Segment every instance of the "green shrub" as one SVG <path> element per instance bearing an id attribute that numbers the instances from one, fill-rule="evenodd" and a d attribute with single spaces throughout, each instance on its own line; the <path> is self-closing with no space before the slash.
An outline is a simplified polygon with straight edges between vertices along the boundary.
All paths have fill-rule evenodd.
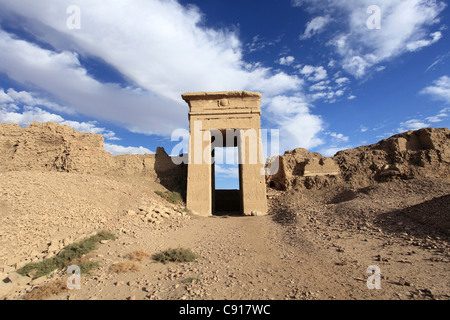
<path id="1" fill-rule="evenodd" d="M 176 249 L 169 249 L 163 252 L 153 255 L 153 260 L 160 262 L 165 264 L 169 262 L 190 262 L 194 261 L 199 257 L 189 249 L 178 248 Z"/>
<path id="2" fill-rule="evenodd" d="M 107 231 L 101 231 L 95 235 L 76 243 L 74 243 L 66 247 L 59 253 L 55 256 L 36 263 L 29 263 L 17 271 L 18 274 L 24 276 L 31 272 L 34 279 L 47 275 L 56 269 L 62 269 L 72 264 L 75 260 L 79 259 L 84 255 L 96 249 L 101 240 L 115 240 L 117 237 L 113 234 Z M 98 263 L 92 262 L 80 262 L 80 269 L 82 273 L 86 273 L 90 270 L 98 265 Z"/>

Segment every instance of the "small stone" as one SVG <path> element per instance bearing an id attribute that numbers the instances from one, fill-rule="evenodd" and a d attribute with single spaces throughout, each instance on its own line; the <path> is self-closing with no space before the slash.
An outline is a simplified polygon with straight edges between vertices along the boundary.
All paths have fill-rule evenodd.
<path id="1" fill-rule="evenodd" d="M 16 285 L 25 285 L 27 282 L 28 284 L 29 279 L 28 277 L 24 277 L 14 272 L 11 272 L 6 279 L 6 283 L 10 282 Z M 4 280 L 3 282 L 5 282 Z"/>
<path id="2" fill-rule="evenodd" d="M 36 279 L 32 280 L 30 284 L 36 286 L 40 285 L 47 281 L 47 277 L 46 276 L 42 276 Z"/>
<path id="3" fill-rule="evenodd" d="M 48 253 L 55 252 L 59 249 L 59 241 L 56 241 L 52 240 L 47 250 Z"/>

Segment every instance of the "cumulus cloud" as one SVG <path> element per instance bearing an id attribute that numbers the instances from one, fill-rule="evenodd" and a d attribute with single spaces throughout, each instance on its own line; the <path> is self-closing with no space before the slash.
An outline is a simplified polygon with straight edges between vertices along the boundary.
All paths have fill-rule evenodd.
<path id="1" fill-rule="evenodd" d="M 37 121 L 41 123 L 48 122 L 54 122 L 63 125 L 67 125 L 76 130 L 82 132 L 87 133 L 102 134 L 106 140 L 121 140 L 115 134 L 114 132 L 98 126 L 96 121 L 81 122 L 64 119 L 63 117 L 57 114 L 49 112 L 44 108 L 49 108 L 49 104 L 53 108 L 55 107 L 60 108 L 55 104 L 49 102 L 45 99 L 40 98 L 36 96 L 31 92 L 23 91 L 18 92 L 11 88 L 6 91 L 0 88 L 0 122 L 5 123 L 15 123 L 23 127 L 30 125 L 32 122 Z M 15 108 L 10 108 L 12 104 Z M 6 104 L 3 102 L 9 102 Z"/>
<path id="2" fill-rule="evenodd" d="M 419 119 L 412 119 L 400 123 L 400 128 L 399 126 L 398 131 L 402 132 L 410 130 L 417 130 L 423 128 L 425 128 L 431 126 L 427 123 Z"/>
<path id="3" fill-rule="evenodd" d="M 370 30 L 366 25 L 367 20 L 370 16 L 367 12 L 367 8 L 375 3 L 371 0 L 350 0 L 346 1 L 336 0 L 323 1 L 307 0 L 295 0 L 291 3 L 295 6 L 301 6 L 313 13 L 320 12 L 330 12 L 340 16 L 340 21 L 347 22 L 346 30 L 335 35 L 330 40 L 328 44 L 335 48 L 336 52 L 340 57 L 339 63 L 348 72 L 358 78 L 362 78 L 376 66 L 392 59 L 407 52 L 416 51 L 435 43 L 442 38 L 441 32 L 432 30 L 433 26 L 439 23 L 439 16 L 446 6 L 445 1 L 433 0 L 402 0 L 380 1 L 376 4 L 381 8 L 381 30 Z"/>
<path id="4" fill-rule="evenodd" d="M 348 136 L 344 136 L 343 134 L 339 133 L 332 132 L 328 134 L 330 135 L 330 136 L 336 140 L 344 142 L 348 142 L 349 138 Z"/>
<path id="5" fill-rule="evenodd" d="M 300 37 L 301 41 L 302 40 L 308 39 L 317 34 L 321 33 L 324 29 L 331 21 L 331 19 L 329 15 L 325 16 L 322 16 L 316 17 L 306 24 L 306 28 L 304 32 Z"/>
<path id="6" fill-rule="evenodd" d="M 141 146 L 139 147 L 126 147 L 119 145 L 107 143 L 104 144 L 104 149 L 114 155 L 114 156 L 122 154 L 152 154 L 155 153 L 148 149 Z"/>
<path id="7" fill-rule="evenodd" d="M 10 110 L 0 109 L 0 122 L 5 123 L 14 123 L 18 124 L 23 127 L 30 125 L 33 121 L 44 122 L 52 122 L 61 123 L 65 120 L 61 116 L 54 114 L 48 112 L 37 107 L 25 107 L 23 112 L 14 112 Z"/>
<path id="8" fill-rule="evenodd" d="M 342 77 L 335 79 L 335 83 L 336 82 L 338 86 L 341 86 L 350 82 L 350 81 L 351 80 L 346 77 Z"/>
<path id="9" fill-rule="evenodd" d="M 278 61 L 279 64 L 284 65 L 290 65 L 294 62 L 295 58 L 292 56 L 287 56 L 285 57 L 281 57 Z"/>
<path id="10" fill-rule="evenodd" d="M 315 82 L 323 80 L 327 78 L 328 76 L 327 71 L 323 66 L 319 66 L 317 67 L 309 65 L 304 65 L 300 70 L 300 74 L 304 75 L 306 76 L 308 80 Z"/>
<path id="11" fill-rule="evenodd" d="M 68 107 L 62 106 L 47 99 L 37 97 L 32 95 L 32 93 L 26 91 L 22 91 L 18 92 L 12 88 L 9 88 L 6 92 L 2 89 L 0 89 L 0 105 L 4 103 L 3 101 L 9 102 L 13 102 L 19 104 L 23 104 L 29 106 L 41 106 L 51 110 L 67 114 L 74 114 L 74 110 Z"/>
<path id="12" fill-rule="evenodd" d="M 323 130 L 325 124 L 320 116 L 314 115 L 311 111 L 311 105 L 308 104 L 303 97 L 285 96 L 280 95 L 273 98 L 270 102 L 266 109 L 272 122 L 280 128 L 280 151 L 288 150 L 300 147 L 310 149 L 318 146 L 324 143 L 323 139 L 318 136 Z"/>
<path id="13" fill-rule="evenodd" d="M 441 100 L 446 102 L 446 103 L 450 104 L 450 77 L 446 76 L 443 76 L 433 82 L 433 85 L 427 87 L 422 90 L 421 93 L 429 95 L 433 98 L 437 100 Z"/>

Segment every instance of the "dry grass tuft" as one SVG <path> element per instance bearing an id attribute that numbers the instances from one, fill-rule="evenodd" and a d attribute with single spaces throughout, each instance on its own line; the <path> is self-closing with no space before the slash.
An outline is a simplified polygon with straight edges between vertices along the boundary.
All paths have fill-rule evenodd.
<path id="1" fill-rule="evenodd" d="M 136 262 L 132 261 L 124 261 L 122 262 L 118 262 L 111 266 L 110 271 L 110 272 L 117 273 L 136 272 L 142 270 L 143 266 Z"/>
<path id="2" fill-rule="evenodd" d="M 128 259 L 134 261 L 142 261 L 150 257 L 150 254 L 144 250 L 136 250 L 127 255 L 127 257 Z"/>
<path id="3" fill-rule="evenodd" d="M 169 262 L 192 262 L 194 261 L 199 257 L 189 249 L 179 248 L 175 248 L 177 249 L 169 249 L 163 252 L 156 254 L 154 254 L 152 258 L 156 261 L 161 262 L 165 264 Z"/>
<path id="4" fill-rule="evenodd" d="M 29 293 L 27 293 L 24 297 L 25 300 L 43 300 L 48 298 L 59 294 L 69 290 L 67 286 L 67 278 L 63 279 L 60 279 L 49 282 L 42 285 L 34 289 Z"/>

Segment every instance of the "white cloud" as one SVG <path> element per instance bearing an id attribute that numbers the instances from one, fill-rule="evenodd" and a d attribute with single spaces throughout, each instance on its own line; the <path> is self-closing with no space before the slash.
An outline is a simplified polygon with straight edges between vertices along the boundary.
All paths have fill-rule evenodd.
<path id="1" fill-rule="evenodd" d="M 309 65 L 304 65 L 300 70 L 300 74 L 307 76 L 307 79 L 314 82 L 320 81 L 325 79 L 328 77 L 327 70 L 322 66 L 317 67 Z"/>
<path id="2" fill-rule="evenodd" d="M 301 40 L 309 39 L 310 38 L 314 35 L 321 33 L 324 29 L 331 21 L 331 19 L 329 15 L 325 16 L 322 16 L 316 17 L 306 24 L 306 28 L 304 32 L 300 37 Z"/>
<path id="3" fill-rule="evenodd" d="M 0 89 L 0 104 L 4 104 L 13 102 L 14 101 L 12 97 L 9 96 L 9 94 L 5 93 L 6 92 L 2 89 Z"/>
<path id="4" fill-rule="evenodd" d="M 426 94 L 431 95 L 431 97 L 437 100 L 441 100 L 446 102 L 446 103 L 450 104 L 450 77 L 446 76 L 443 76 L 439 78 L 440 79 L 434 81 L 432 86 L 429 86 L 425 88 L 421 91 L 422 94 Z"/>
<path id="5" fill-rule="evenodd" d="M 5 92 L 2 88 L 0 91 L 0 105 L 4 99 L 20 104 L 24 104 L 28 106 L 39 106 L 44 107 L 51 110 L 68 114 L 74 114 L 73 110 L 67 107 L 62 106 L 52 102 L 46 99 L 40 98 L 33 96 L 33 94 L 29 92 L 23 91 L 18 92 L 12 88 L 10 88 Z"/>
<path id="6" fill-rule="evenodd" d="M 404 122 L 401 122 L 398 131 L 402 132 L 410 130 L 416 130 L 428 127 L 430 126 L 429 124 L 422 121 L 423 120 L 416 119 L 412 119 Z"/>
<path id="7" fill-rule="evenodd" d="M 352 148 L 350 147 L 352 146 L 339 147 L 333 146 L 329 146 L 331 147 L 324 148 L 319 150 L 319 153 L 326 157 L 332 157 L 339 151 L 340 151 Z"/>
<path id="8" fill-rule="evenodd" d="M 122 154 L 152 154 L 155 153 L 148 149 L 141 146 L 139 147 L 126 147 L 119 145 L 107 143 L 104 144 L 104 149 L 114 155 L 114 156 Z"/>
<path id="9" fill-rule="evenodd" d="M 81 132 L 98 134 L 102 134 L 106 140 L 121 140 L 120 138 L 116 137 L 114 132 L 110 130 L 107 130 L 104 128 L 97 127 L 97 123 L 96 121 L 84 122 L 80 122 L 68 120 L 65 120 L 57 123 L 67 125 L 76 130 Z"/>
<path id="10" fill-rule="evenodd" d="M 449 116 L 450 108 L 444 108 L 436 115 L 428 117 L 426 119 L 428 122 L 435 123 L 443 121 Z"/>
<path id="11" fill-rule="evenodd" d="M 309 87 L 309 90 L 312 91 L 320 91 L 329 90 L 332 88 L 329 85 L 330 81 L 321 81 Z"/>
<path id="12" fill-rule="evenodd" d="M 417 130 L 423 128 L 431 127 L 434 125 L 431 125 L 445 120 L 449 117 L 450 107 L 448 107 L 441 109 L 437 114 L 430 116 L 427 117 L 423 119 L 411 119 L 400 123 L 400 128 L 399 126 L 398 131 L 402 132 L 410 130 Z"/>
<path id="13" fill-rule="evenodd" d="M 381 63 L 387 62 L 407 52 L 414 51 L 437 42 L 443 36 L 439 31 L 432 32 L 433 26 L 439 23 L 439 16 L 446 6 L 445 1 L 433 0 L 401 0 L 379 1 L 375 4 L 381 8 L 381 30 L 371 30 L 367 28 L 366 21 L 370 16 L 367 12 L 367 8 L 375 3 L 371 0 L 349 0 L 345 1 L 337 0 L 322 1 L 308 0 L 295 0 L 293 6 L 302 6 L 310 12 L 331 12 L 340 16 L 340 20 L 347 24 L 342 30 L 330 40 L 329 44 L 334 47 L 340 58 L 340 65 L 348 72 L 358 78 L 362 78 L 375 67 Z M 431 39 L 428 38 L 431 33 Z"/>
<path id="14" fill-rule="evenodd" d="M 294 62 L 295 58 L 292 56 L 287 56 L 285 57 L 281 57 L 278 61 L 279 64 L 284 65 L 290 65 Z"/>
<path id="15" fill-rule="evenodd" d="M 450 52 L 448 52 L 442 55 L 439 55 L 433 63 L 429 66 L 427 68 L 425 72 L 428 72 L 430 70 L 435 69 L 435 68 L 437 65 L 445 63 L 445 59 L 446 61 L 450 56 Z"/>
<path id="16" fill-rule="evenodd" d="M 188 127 L 187 107 L 180 95 L 185 92 L 202 91 L 245 90 L 260 91 L 267 97 L 278 95 L 293 90 L 301 90 L 302 79 L 255 64 L 250 69 L 242 57 L 242 45 L 235 30 L 206 28 L 203 24 L 203 15 L 195 5 L 185 7 L 174 1 L 144 0 L 114 1 L 105 6 L 89 0 L 78 0 L 77 4 L 82 10 L 81 30 L 69 30 L 66 26 L 66 8 L 74 2 L 70 0 L 29 2 L 25 0 L 8 1 L 0 0 L 5 9 L 0 16 L 10 10 L 24 17 L 17 22 L 32 32 L 42 42 L 48 42 L 56 51 L 41 48 L 29 42 L 16 39 L 4 31 L 0 31 L 0 70 L 19 83 L 32 85 L 46 92 L 58 102 L 79 113 L 97 119 L 107 120 L 124 127 L 133 132 L 168 135 L 176 128 Z M 114 68 L 138 88 L 123 88 L 117 85 L 102 83 L 93 78 L 82 65 L 76 52 L 102 60 Z"/>
<path id="17" fill-rule="evenodd" d="M 339 97 L 343 95 L 344 94 L 344 90 L 340 90 L 342 89 L 338 90 L 335 92 L 335 94 L 338 98 Z"/>
<path id="18" fill-rule="evenodd" d="M 429 46 L 435 43 L 441 39 L 443 37 L 442 36 L 441 32 L 435 32 L 431 34 L 432 39 L 424 39 L 408 43 L 406 46 L 407 49 L 412 52 L 420 50 L 421 48 Z"/>
<path id="19" fill-rule="evenodd" d="M 187 118 L 181 113 L 186 107 L 162 97 L 148 92 L 141 92 L 128 88 L 121 88 L 115 85 L 101 83 L 89 76 L 81 66 L 76 54 L 65 51 L 58 53 L 43 49 L 25 41 L 14 39 L 7 33 L 0 31 L 0 70 L 6 72 L 11 79 L 26 84 L 31 83 L 54 96 L 58 100 L 63 101 L 78 113 L 99 119 L 111 120 L 136 132 L 149 133 L 169 134 L 172 130 L 187 123 Z M 26 100 L 26 94 L 21 98 Z"/>
<path id="20" fill-rule="evenodd" d="M 22 113 L 16 112 L 12 112 L 0 109 L 0 122 L 5 123 L 14 123 L 18 124 L 23 127 L 30 125 L 33 121 L 44 122 L 53 122 L 60 123 L 64 121 L 62 117 L 58 115 L 50 113 L 37 107 L 24 107 L 24 111 Z"/>
<path id="21" fill-rule="evenodd" d="M 346 58 L 344 59 L 343 68 L 348 72 L 352 74 L 357 78 L 360 78 L 364 76 L 367 72 L 368 68 L 372 66 L 372 64 L 370 63 L 364 58 L 360 56 L 351 56 L 353 57 Z"/>
<path id="22" fill-rule="evenodd" d="M 332 132 L 328 134 L 330 135 L 330 136 L 336 140 L 343 142 L 347 142 L 349 141 L 349 137 L 347 136 L 342 135 L 344 134 Z"/>
<path id="23" fill-rule="evenodd" d="M 30 125 L 32 122 L 37 121 L 41 123 L 48 122 L 54 122 L 63 125 L 67 125 L 76 130 L 82 132 L 87 133 L 102 134 L 106 140 L 120 140 L 120 138 L 116 137 L 114 132 L 97 126 L 97 121 L 82 122 L 67 120 L 61 116 L 47 111 L 42 108 L 42 106 L 46 107 L 50 104 L 53 108 L 56 105 L 45 100 L 37 97 L 32 93 L 25 91 L 18 92 L 11 88 L 8 89 L 6 95 L 3 89 L 0 89 L 0 96 L 2 99 L 12 103 L 5 105 L 0 104 L 0 122 L 5 123 L 16 123 L 23 127 Z M 11 104 L 15 106 L 15 108 L 10 108 Z M 22 107 L 23 111 L 19 111 Z"/>
<path id="24" fill-rule="evenodd" d="M 310 149 L 325 143 L 318 135 L 323 131 L 324 123 L 320 116 L 312 114 L 310 108 L 311 106 L 301 97 L 277 96 L 270 100 L 267 110 L 268 115 L 266 115 L 276 126 L 280 128 L 280 152 L 300 147 Z"/>
<path id="25" fill-rule="evenodd" d="M 351 80 L 346 77 L 341 77 L 339 78 L 338 78 L 334 81 L 339 85 L 337 86 L 341 86 L 350 82 L 350 81 Z"/>

